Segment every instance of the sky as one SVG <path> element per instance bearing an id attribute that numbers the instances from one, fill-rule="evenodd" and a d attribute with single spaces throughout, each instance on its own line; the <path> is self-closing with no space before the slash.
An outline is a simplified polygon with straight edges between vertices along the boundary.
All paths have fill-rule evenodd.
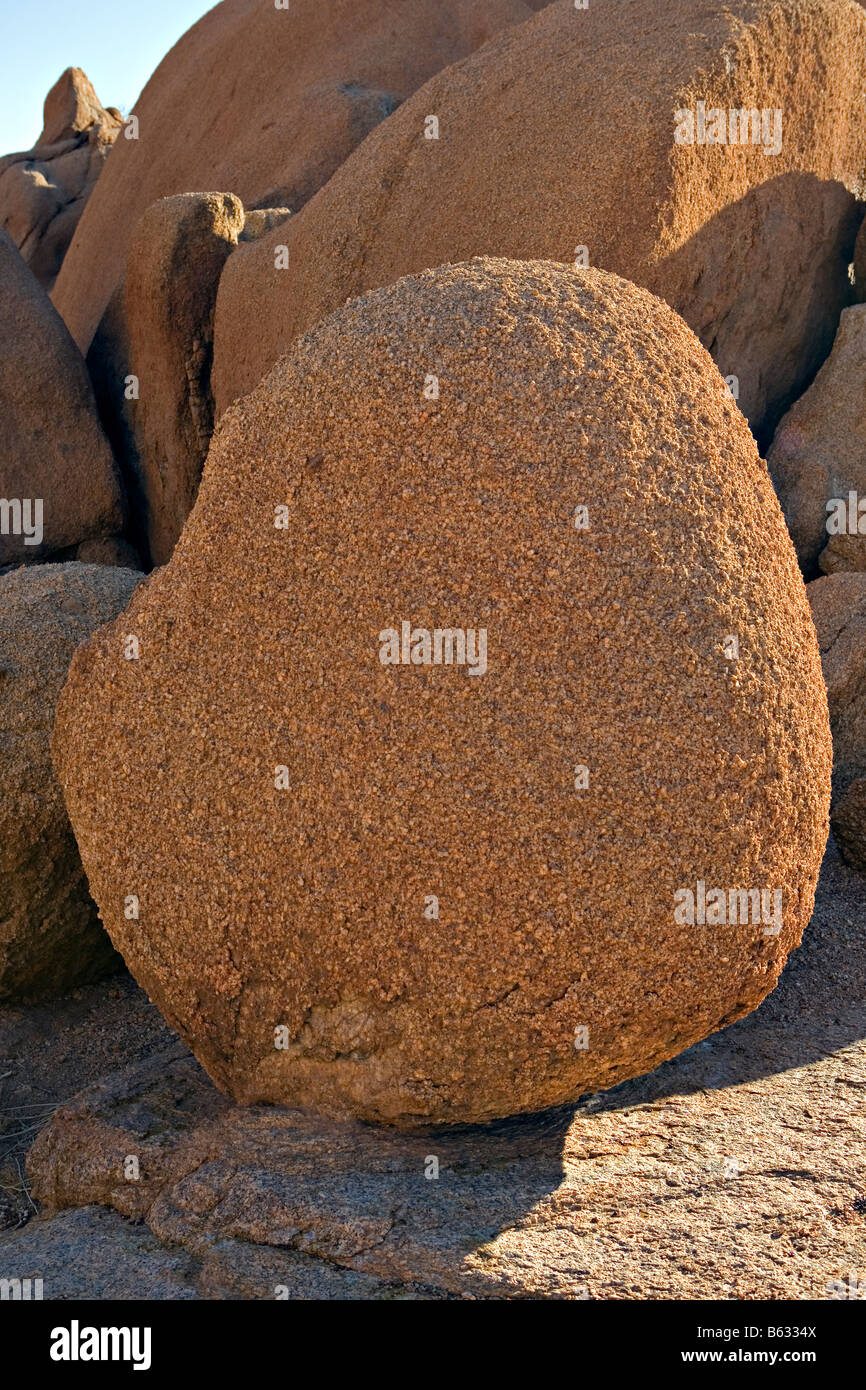
<path id="1" fill-rule="evenodd" d="M 31 149 L 42 129 L 42 108 L 45 96 L 67 66 L 81 67 L 92 81 L 102 105 L 119 107 L 125 114 L 133 106 L 143 86 L 164 55 L 191 25 L 213 6 L 213 0 L 0 0 L 0 90 L 4 94 L 0 114 L 0 155 Z"/>

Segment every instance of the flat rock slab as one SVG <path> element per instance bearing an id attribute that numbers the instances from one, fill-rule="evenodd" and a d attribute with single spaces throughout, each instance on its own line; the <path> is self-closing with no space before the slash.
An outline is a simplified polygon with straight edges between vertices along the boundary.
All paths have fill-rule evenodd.
<path id="1" fill-rule="evenodd" d="M 56 1112 L 30 1152 L 29 1170 L 44 1216 L 0 1242 L 0 1264 L 10 1277 L 39 1262 L 47 1271 L 69 1245 L 70 1206 L 88 1209 L 80 1230 L 95 1222 L 95 1266 L 101 1239 L 156 1239 L 155 1252 L 171 1252 L 197 1296 L 209 1298 L 343 1297 L 348 1298 L 531 1297 L 657 1299 L 824 1299 L 830 1283 L 866 1273 L 866 1006 L 866 923 L 862 876 L 844 866 L 832 846 L 824 865 L 815 918 L 776 991 L 757 1012 L 637 1081 L 561 1109 L 490 1125 L 409 1133 L 335 1122 L 272 1106 L 236 1107 L 218 1093 L 180 1044 L 165 1047 L 102 1080 Z M 80 1261 L 91 1258 L 82 1238 Z"/>
<path id="2" fill-rule="evenodd" d="M 99 1206 L 67 1210 L 49 1222 L 33 1222 L 21 1231 L 0 1241 L 0 1279 L 30 1281 L 30 1297 L 48 1300 L 76 1301 L 86 1299 L 175 1300 L 199 1297 L 193 1282 L 199 1264 L 185 1251 L 166 1251 L 146 1227 L 136 1225 Z M 42 1279 L 41 1290 L 34 1281 Z"/>

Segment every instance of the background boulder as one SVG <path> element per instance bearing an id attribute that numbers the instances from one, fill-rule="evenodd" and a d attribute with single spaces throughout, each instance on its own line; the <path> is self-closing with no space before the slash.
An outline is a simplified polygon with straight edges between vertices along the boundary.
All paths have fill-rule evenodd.
<path id="1" fill-rule="evenodd" d="M 588 264 L 616 272 L 664 297 L 693 329 L 725 375 L 737 377 L 738 403 L 762 441 L 829 352 L 841 309 L 852 300 L 848 269 L 862 209 L 857 202 L 866 155 L 866 13 L 844 0 L 736 0 L 722 8 L 685 0 L 645 9 L 629 0 L 608 0 L 577 11 L 572 0 L 563 0 L 500 34 L 464 62 L 438 74 L 375 131 L 287 227 L 232 257 L 221 282 L 217 308 L 214 375 L 217 415 L 254 385 L 297 337 L 352 297 L 424 268 L 484 255 Z M 768 113 L 758 143 L 700 143 L 699 102 L 708 110 Z M 274 242 L 288 244 L 289 269 L 275 268 Z M 691 113 L 695 143 L 677 142 L 689 133 L 684 113 Z M 429 138 L 431 115 L 438 120 L 438 138 Z"/>
<path id="2" fill-rule="evenodd" d="M 845 857 L 858 868 L 866 870 L 866 572 L 838 572 L 810 583 L 807 589 L 818 637 L 823 671 L 827 689 L 834 752 L 832 826 Z"/>
<path id="3" fill-rule="evenodd" d="M 297 0 L 284 10 L 258 0 L 223 0 L 191 28 L 162 61 L 136 103 L 137 139 L 120 138 L 78 230 L 53 294 L 56 304 L 85 355 L 108 302 L 124 270 L 131 231 L 150 204 L 173 194 L 212 188 L 232 190 L 248 207 L 287 206 L 296 211 L 328 178 L 365 135 L 432 74 L 469 54 L 500 28 L 532 15 L 522 0 L 418 0 L 396 6 L 392 0 Z"/>
<path id="4" fill-rule="evenodd" d="M 86 74 L 78 68 L 68 68 L 45 98 L 44 127 L 35 147 L 27 152 L 10 154 L 0 158 L 0 227 L 10 235 L 28 265 L 45 290 L 51 291 L 67 249 L 108 154 L 122 126 L 122 118 L 116 108 L 103 109 Z"/>
<path id="5" fill-rule="evenodd" d="M 117 468 L 100 423 L 85 363 L 65 325 L 6 233 L 0 230 L 0 499 L 11 509 L 0 516 L 0 564 L 40 560 L 85 541 L 113 536 L 122 529 L 126 512 Z M 31 523 L 29 537 L 23 529 L 28 507 Z M 42 526 L 36 530 L 37 503 L 41 504 Z"/>
<path id="6" fill-rule="evenodd" d="M 798 399 L 781 420 L 766 458 L 802 568 L 807 577 L 839 570 L 866 570 L 866 350 L 866 304 L 852 306 L 843 312 L 831 354 L 804 395 Z"/>
<path id="7" fill-rule="evenodd" d="M 0 999 L 28 999 L 59 993 L 109 970 L 120 963 L 99 921 L 51 763 L 50 740 L 56 702 L 76 647 L 99 626 L 120 614 L 142 576 L 129 570 L 72 563 L 21 568 L 0 577 L 0 897 Z"/>

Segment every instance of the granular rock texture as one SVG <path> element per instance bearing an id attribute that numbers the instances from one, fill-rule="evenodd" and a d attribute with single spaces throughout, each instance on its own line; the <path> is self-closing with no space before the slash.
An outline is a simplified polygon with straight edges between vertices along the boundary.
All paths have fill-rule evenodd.
<path id="1" fill-rule="evenodd" d="M 532 16 L 523 0 L 346 0 L 295 0 L 280 10 L 267 0 L 224 0 L 205 15 L 164 58 L 137 101 L 138 139 L 120 136 L 80 224 L 55 289 L 55 302 L 84 354 L 125 266 L 131 231 L 150 204 L 169 195 L 205 189 L 229 189 L 251 207 L 284 205 L 297 211 L 373 128 L 435 72 L 465 57 L 504 26 Z"/>
<path id="2" fill-rule="evenodd" d="M 56 993 L 102 973 L 118 961 L 108 937 L 99 923 L 51 763 L 50 740 L 55 704 L 75 648 L 100 625 L 119 615 L 142 576 L 128 570 L 73 564 L 22 567 L 0 578 L 0 890 L 0 998 L 29 998 Z"/>
<path id="3" fill-rule="evenodd" d="M 279 1101 L 403 1124 L 481 1119 L 556 1103 L 645 1071 L 752 1008 L 770 991 L 809 919 L 827 828 L 831 748 L 818 651 L 802 581 L 765 465 L 710 358 L 674 311 L 616 276 L 543 264 L 478 261 L 407 279 L 346 306 L 305 338 L 217 427 L 195 508 L 171 559 L 134 598 L 127 613 L 78 652 L 58 710 L 53 753 L 90 882 L 110 934 L 138 979 L 221 1087 L 242 1101 Z M 699 903 L 714 890 L 707 926 Z"/>
<path id="4" fill-rule="evenodd" d="M 863 877 L 841 863 L 832 843 L 824 860 L 812 924 L 772 995 L 757 1011 L 644 1077 L 574 1105 L 479 1127 L 391 1134 L 274 1106 L 235 1107 L 218 1095 L 183 1048 L 156 1038 L 138 997 L 100 1003 L 98 985 L 58 1009 L 0 1014 L 0 1063 L 11 1073 L 2 1100 L 57 1098 L 67 1099 L 37 1138 L 26 1164 L 42 1217 L 0 1241 L 0 1267 L 21 1277 L 44 1276 L 44 1297 L 137 1297 L 161 1283 L 167 1262 L 186 1263 L 190 1285 L 206 1298 L 275 1299 L 279 1285 L 293 1298 L 356 1297 L 823 1300 L 856 1295 L 848 1274 L 866 1268 L 866 1135 L 862 1121 L 866 979 L 866 900 Z M 129 1181 L 127 1156 L 139 1157 L 139 1179 Z M 439 1164 L 437 1180 L 427 1181 L 432 1156 Z"/>
<path id="5" fill-rule="evenodd" d="M 735 0 L 724 6 L 681 0 L 650 7 L 614 0 L 576 10 L 572 0 L 562 0 L 498 36 L 464 62 L 433 78 L 365 141 L 279 236 L 289 246 L 290 270 L 274 272 L 273 235 L 231 258 L 221 282 L 217 308 L 214 381 L 218 414 L 252 387 L 298 336 L 353 296 L 429 267 L 486 255 L 590 264 L 616 272 L 664 297 L 685 318 L 727 376 L 737 376 L 738 404 L 763 439 L 829 351 L 841 308 L 851 300 L 848 270 L 861 211 L 857 203 L 866 157 L 866 13 L 848 0 Z M 712 111 L 724 112 L 725 144 L 701 142 Z M 431 114 L 439 119 L 438 138 L 427 138 Z M 723 133 L 718 115 L 709 126 L 714 138 Z M 757 126 L 736 113 L 757 111 Z"/>
<path id="6" fill-rule="evenodd" d="M 36 146 L 27 152 L 9 154 L 0 159 L 0 227 L 10 235 L 35 276 L 47 291 L 51 289 L 84 208 L 123 122 L 116 108 L 103 109 L 89 80 L 81 69 L 68 68 L 45 98 L 44 127 Z"/>
<path id="7" fill-rule="evenodd" d="M 0 230 L 0 498 L 16 507 L 0 519 L 0 564 L 39 560 L 82 542 L 118 534 L 124 522 L 123 498 L 116 466 L 100 424 L 86 366 L 61 319 L 6 233 Z"/>
<path id="8" fill-rule="evenodd" d="M 807 591 L 818 636 L 823 671 L 827 689 L 834 753 L 832 825 L 845 857 L 859 868 L 866 868 L 866 572 L 838 572 L 809 584 Z"/>
<path id="9" fill-rule="evenodd" d="M 858 304 L 843 312 L 831 354 L 806 392 L 783 417 L 766 458 L 804 574 L 814 578 L 819 569 L 827 574 L 840 570 L 866 570 L 866 413 L 863 396 L 866 373 L 866 304 Z"/>

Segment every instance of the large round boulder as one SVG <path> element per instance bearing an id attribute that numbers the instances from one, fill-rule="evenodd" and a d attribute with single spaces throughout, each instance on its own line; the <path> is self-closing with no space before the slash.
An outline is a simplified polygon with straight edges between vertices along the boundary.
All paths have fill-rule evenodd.
<path id="1" fill-rule="evenodd" d="M 120 962 L 100 924 L 51 763 L 50 739 L 56 701 L 76 647 L 101 624 L 118 617 L 142 576 L 127 569 L 70 563 L 21 567 L 0 577 L 0 905 L 0 999 L 28 999 L 55 994 L 91 979 Z"/>
<path id="2" fill-rule="evenodd" d="M 710 351 L 761 440 L 828 354 L 841 310 L 852 297 L 848 271 L 862 208 L 857 201 L 866 160 L 866 13 L 850 0 L 733 0 L 722 7 L 699 0 L 670 0 L 649 8 L 627 0 L 593 0 L 585 11 L 560 0 L 521 25 L 506 29 L 464 62 L 436 75 L 369 137 L 291 224 L 231 258 L 222 277 L 217 305 L 214 377 L 217 414 L 253 387 L 296 337 L 352 297 L 427 267 L 483 255 L 552 260 L 609 269 L 652 290 L 676 308 Z M 275 254 L 276 241 L 287 247 L 282 263 Z"/>
<path id="3" fill-rule="evenodd" d="M 131 233 L 147 208 L 161 198 L 193 191 L 223 189 L 236 193 L 249 208 L 284 206 L 296 210 L 317 191 L 365 136 L 435 72 L 465 57 L 504 26 L 527 19 L 533 12 L 522 0 L 332 0 L 294 0 L 278 5 L 272 0 L 223 0 L 199 20 L 167 54 L 145 87 L 119 137 L 79 225 L 54 290 L 55 303 L 85 355 L 126 263 Z"/>
<path id="4" fill-rule="evenodd" d="M 108 929 L 131 969 L 217 1082 L 241 1101 L 287 1102 L 398 1123 L 478 1120 L 564 1101 L 644 1071 L 752 1009 L 768 994 L 809 919 L 827 831 L 831 746 L 819 656 L 802 580 L 766 468 L 712 361 L 678 315 L 645 291 L 604 272 L 484 260 L 425 273 L 351 303 L 307 335 L 217 427 L 196 505 L 170 561 L 135 597 L 127 613 L 78 652 L 58 712 L 54 755 L 88 874 Z"/>

